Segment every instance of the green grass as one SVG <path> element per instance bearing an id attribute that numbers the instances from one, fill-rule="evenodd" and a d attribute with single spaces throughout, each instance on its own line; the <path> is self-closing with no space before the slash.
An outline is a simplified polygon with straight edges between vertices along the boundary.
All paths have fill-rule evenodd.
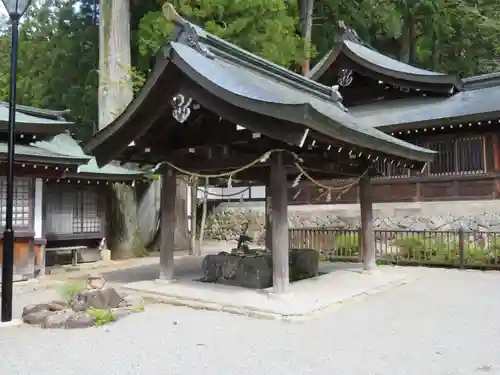
<path id="1" fill-rule="evenodd" d="M 114 313 L 110 310 L 104 309 L 96 309 L 90 308 L 87 312 L 91 317 L 95 319 L 95 325 L 100 326 L 111 323 L 115 321 L 116 321 L 116 317 Z"/>
<path id="2" fill-rule="evenodd" d="M 447 239 L 438 237 L 434 238 L 423 238 L 419 236 L 408 236 L 408 237 L 396 240 L 393 244 L 399 247 L 398 258 L 402 260 L 412 260 L 438 262 L 454 265 L 460 263 L 460 248 L 458 238 Z M 487 247 L 465 241 L 464 246 L 464 264 L 495 264 L 495 255 L 498 251 L 499 246 L 496 242 Z"/>
<path id="3" fill-rule="evenodd" d="M 59 290 L 59 294 L 64 301 L 68 302 L 77 294 L 85 290 L 86 282 L 82 280 L 77 280 L 63 285 Z"/>
<path id="4" fill-rule="evenodd" d="M 333 246 L 335 250 L 339 256 L 358 256 L 360 253 L 360 246 L 359 237 L 357 234 L 353 235 L 342 234 L 335 237 Z"/>

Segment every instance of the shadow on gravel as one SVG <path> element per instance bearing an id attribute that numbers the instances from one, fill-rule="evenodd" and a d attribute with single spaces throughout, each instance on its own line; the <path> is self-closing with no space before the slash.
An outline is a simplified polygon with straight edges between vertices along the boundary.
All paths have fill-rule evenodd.
<path id="1" fill-rule="evenodd" d="M 129 283 L 141 281 L 154 280 L 158 278 L 160 270 L 159 264 L 154 264 L 150 265 L 144 265 L 132 267 L 125 269 L 106 272 L 102 274 L 107 282 L 116 283 Z M 176 260 L 175 263 L 174 277 L 178 279 L 193 279 L 201 277 L 203 273 L 201 267 L 202 258 L 196 257 L 186 257 L 181 259 Z"/>

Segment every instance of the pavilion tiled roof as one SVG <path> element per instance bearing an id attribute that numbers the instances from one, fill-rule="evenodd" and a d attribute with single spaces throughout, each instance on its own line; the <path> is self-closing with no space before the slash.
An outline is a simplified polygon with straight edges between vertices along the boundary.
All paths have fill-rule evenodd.
<path id="1" fill-rule="evenodd" d="M 449 95 L 442 97 L 423 96 L 379 101 L 374 103 L 351 106 L 348 111 L 361 123 L 365 126 L 378 129 L 386 132 L 411 130 L 429 127 L 488 120 L 500 117 L 500 103 L 497 98 L 500 97 L 500 72 L 480 75 L 461 79 L 455 75 L 440 73 L 418 68 L 391 58 L 373 49 L 361 40 L 354 31 L 347 29 L 340 39 L 340 42 L 311 69 L 309 77 L 316 80 L 320 80 L 322 75 L 333 65 L 338 57 L 342 53 L 374 73 L 382 73 L 398 77 L 405 77 L 409 80 L 431 83 L 434 81 L 453 84 L 457 90 L 453 90 Z"/>
<path id="2" fill-rule="evenodd" d="M 140 94 L 116 121 L 103 130 L 95 134 L 85 147 L 87 151 L 97 156 L 99 165 L 116 157 L 138 136 L 144 133 L 147 129 L 133 129 L 131 121 L 136 111 L 141 108 L 142 101 L 149 100 L 148 95 L 161 75 L 173 65 L 198 86 L 227 103 L 251 112 L 301 125 L 333 139 L 337 139 L 350 144 L 402 158 L 419 162 L 428 162 L 434 158 L 434 152 L 394 138 L 360 122 L 346 110 L 340 101 L 341 97 L 335 88 L 322 85 L 250 53 L 183 20 L 185 28 L 189 31 L 189 36 L 181 35 L 176 39 L 168 41 L 151 77 Z M 108 139 L 114 138 L 113 143 L 117 143 L 115 136 L 127 127 L 127 136 L 120 140 L 120 149 L 112 150 L 105 145 Z"/>
<path id="3" fill-rule="evenodd" d="M 110 164 L 98 167 L 94 158 L 85 154 L 80 146 L 67 132 L 67 127 L 73 123 L 65 120 L 62 116 L 69 113 L 68 111 L 57 111 L 47 110 L 24 106 L 17 106 L 16 117 L 16 125 L 29 124 L 34 130 L 49 125 L 57 125 L 61 133 L 47 139 L 26 144 L 16 144 L 15 151 L 15 157 L 16 161 L 29 163 L 37 163 L 51 165 L 67 165 L 78 166 L 78 173 L 87 175 L 92 175 L 96 178 L 119 179 L 128 179 L 136 177 L 142 174 L 142 172 L 121 167 Z M 0 124 L 7 125 L 8 119 L 8 103 L 0 102 Z M 0 142 L 0 159 L 5 159 L 7 154 L 7 142 Z"/>
<path id="4" fill-rule="evenodd" d="M 461 91 L 448 98 L 422 97 L 382 101 L 377 103 L 350 107 L 350 113 L 365 125 L 385 131 L 417 129 L 434 125 L 444 125 L 465 122 L 481 121 L 487 119 L 500 118 L 500 85 L 473 90 Z"/>
<path id="5" fill-rule="evenodd" d="M 78 173 L 81 174 L 101 176 L 112 176 L 109 178 L 131 178 L 136 177 L 142 174 L 143 172 L 110 164 L 99 167 L 96 162 L 95 158 L 89 156 L 84 153 L 80 145 L 68 134 L 60 134 L 48 141 L 39 141 L 28 147 L 34 150 L 39 150 L 40 153 L 45 153 L 57 155 L 62 158 L 67 158 L 75 160 L 85 160 L 78 168 Z"/>
<path id="6" fill-rule="evenodd" d="M 402 62 L 385 55 L 375 50 L 362 41 L 359 37 L 356 32 L 351 29 L 345 29 L 339 41 L 308 73 L 308 77 L 315 80 L 319 80 L 322 75 L 331 67 L 342 53 L 349 59 L 361 67 L 377 74 L 381 77 L 385 77 L 397 80 L 428 84 L 444 85 L 451 88 L 459 90 L 462 86 L 462 82 L 458 76 L 451 74 L 442 73 L 419 68 Z"/>

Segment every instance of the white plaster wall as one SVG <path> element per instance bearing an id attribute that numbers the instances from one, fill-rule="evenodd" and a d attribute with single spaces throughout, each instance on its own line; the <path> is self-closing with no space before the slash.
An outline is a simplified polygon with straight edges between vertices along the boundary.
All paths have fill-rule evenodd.
<path id="1" fill-rule="evenodd" d="M 475 201 L 447 201 L 425 202 L 409 202 L 377 203 L 373 205 L 377 215 L 387 217 L 400 217 L 426 215 L 425 216 L 443 215 L 458 216 L 492 214 L 500 214 L 500 200 L 479 200 Z M 358 204 L 326 204 L 324 205 L 290 205 L 288 209 L 290 213 L 309 213 L 314 214 L 318 213 L 345 216 L 358 216 L 360 213 Z M 222 202 L 218 208 L 221 209 L 236 209 L 243 208 L 259 211 L 264 210 L 264 202 Z"/>
<path id="2" fill-rule="evenodd" d="M 39 178 L 35 178 L 35 184 L 34 188 L 35 192 L 34 209 L 34 226 L 35 238 L 43 238 L 43 179 Z"/>
<path id="3" fill-rule="evenodd" d="M 265 199 L 265 186 L 253 186 L 248 189 L 245 187 L 232 187 L 228 188 L 214 187 L 210 187 L 207 189 L 209 201 L 214 200 L 225 200 L 229 199 L 233 200 L 248 199 L 251 197 L 253 199 Z M 204 192 L 202 187 L 197 193 L 200 200 L 204 197 Z"/>

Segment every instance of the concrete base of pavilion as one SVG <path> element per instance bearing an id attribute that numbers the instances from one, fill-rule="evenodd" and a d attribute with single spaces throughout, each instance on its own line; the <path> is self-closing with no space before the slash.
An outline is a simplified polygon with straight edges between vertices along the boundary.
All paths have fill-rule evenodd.
<path id="1" fill-rule="evenodd" d="M 287 320 L 291 321 L 310 319 L 332 310 L 345 303 L 401 285 L 408 283 L 414 279 L 404 274 L 403 269 L 389 266 L 381 266 L 374 272 L 363 272 L 361 264 L 333 263 L 321 263 L 320 268 L 321 276 L 291 283 L 289 287 L 289 292 L 285 295 L 275 295 L 272 288 L 257 290 L 219 284 L 197 282 L 192 278 L 180 278 L 172 281 L 152 280 L 135 282 L 123 285 L 127 291 L 137 293 L 148 299 L 170 304 L 194 308 L 227 312 L 261 318 Z"/>

